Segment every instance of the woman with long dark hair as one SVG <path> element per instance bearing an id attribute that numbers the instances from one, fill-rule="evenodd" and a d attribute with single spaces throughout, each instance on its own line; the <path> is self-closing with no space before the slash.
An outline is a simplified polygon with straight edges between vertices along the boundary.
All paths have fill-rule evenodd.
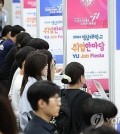
<path id="1" fill-rule="evenodd" d="M 27 57 L 25 61 L 24 70 L 24 75 L 21 88 L 20 107 L 19 105 L 20 111 L 20 126 L 23 131 L 26 126 L 29 120 L 29 112 L 33 110 L 32 109 L 28 101 L 27 97 L 27 93 L 28 89 L 31 85 L 37 81 L 38 81 L 42 80 L 42 76 L 48 77 L 47 76 L 47 68 L 48 70 L 47 63 L 47 57 L 46 55 L 41 53 L 37 51 L 33 52 L 31 52 Z"/>

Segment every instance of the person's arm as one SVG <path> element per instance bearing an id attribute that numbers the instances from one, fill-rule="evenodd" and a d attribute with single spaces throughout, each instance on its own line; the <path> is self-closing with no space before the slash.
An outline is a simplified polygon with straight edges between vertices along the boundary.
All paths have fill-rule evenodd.
<path id="1" fill-rule="evenodd" d="M 2 27 L 3 27 L 8 24 L 9 24 L 9 20 L 8 22 L 9 18 L 8 20 L 8 14 L 7 10 L 3 9 L 2 10 Z"/>

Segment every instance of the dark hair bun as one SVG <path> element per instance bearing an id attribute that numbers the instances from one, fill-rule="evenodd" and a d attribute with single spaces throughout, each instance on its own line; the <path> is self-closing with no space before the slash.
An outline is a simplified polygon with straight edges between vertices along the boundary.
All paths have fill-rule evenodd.
<path id="1" fill-rule="evenodd" d="M 63 78 L 61 81 L 61 82 L 65 84 L 69 84 L 69 83 L 68 79 Z"/>

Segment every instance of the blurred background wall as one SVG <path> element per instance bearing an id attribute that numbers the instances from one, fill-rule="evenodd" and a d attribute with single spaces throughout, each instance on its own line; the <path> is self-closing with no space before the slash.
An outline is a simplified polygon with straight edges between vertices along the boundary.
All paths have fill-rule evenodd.
<path id="1" fill-rule="evenodd" d="M 8 20 L 9 18 L 9 22 L 11 25 L 11 10 L 12 2 L 11 1 L 13 0 L 4 0 L 5 4 L 4 5 L 4 10 L 5 8 L 8 12 L 9 16 Z"/>

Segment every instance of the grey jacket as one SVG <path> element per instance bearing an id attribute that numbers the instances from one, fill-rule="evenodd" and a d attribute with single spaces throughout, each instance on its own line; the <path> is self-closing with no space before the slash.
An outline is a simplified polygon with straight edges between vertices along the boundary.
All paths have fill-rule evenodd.
<path id="1" fill-rule="evenodd" d="M 3 28 L 7 23 L 8 25 L 8 12 L 4 9 L 2 9 L 2 13 L 0 13 L 0 26 Z"/>

